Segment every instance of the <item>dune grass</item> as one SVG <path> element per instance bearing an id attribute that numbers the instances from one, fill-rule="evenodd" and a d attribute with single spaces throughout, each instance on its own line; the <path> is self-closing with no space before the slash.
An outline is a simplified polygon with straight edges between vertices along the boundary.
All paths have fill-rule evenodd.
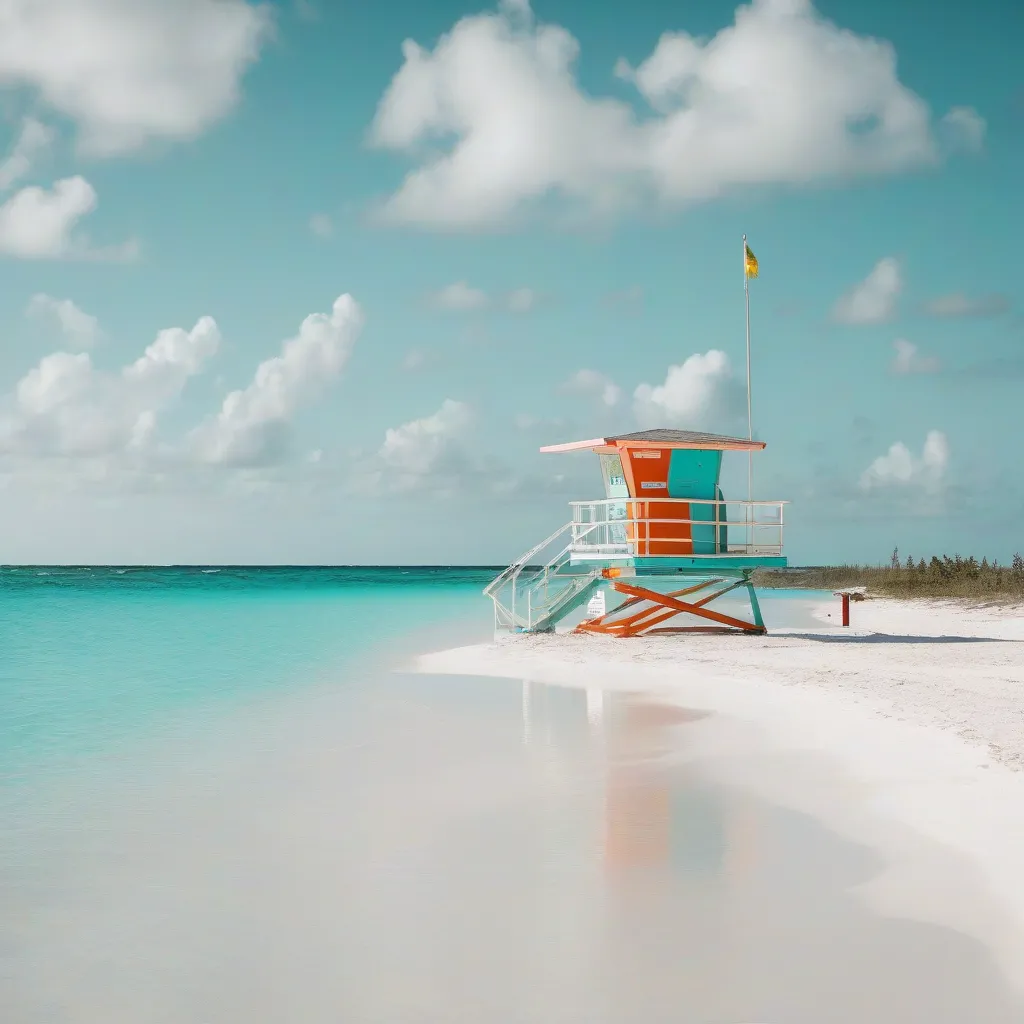
<path id="1" fill-rule="evenodd" d="M 888 566 L 845 565 L 757 571 L 753 581 L 759 586 L 769 588 L 800 588 L 833 590 L 857 586 L 865 587 L 869 595 L 899 598 L 940 598 L 1011 603 L 1024 600 L 1024 558 L 1016 553 L 1010 565 L 956 556 L 932 556 L 930 560 L 907 558 L 904 562 L 895 551 Z"/>

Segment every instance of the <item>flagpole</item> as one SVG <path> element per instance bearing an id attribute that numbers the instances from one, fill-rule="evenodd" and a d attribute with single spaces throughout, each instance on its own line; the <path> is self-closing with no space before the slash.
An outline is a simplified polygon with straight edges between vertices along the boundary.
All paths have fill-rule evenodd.
<path id="1" fill-rule="evenodd" d="M 748 440 L 752 440 L 751 370 L 750 341 L 749 281 L 747 262 L 747 236 L 743 234 L 743 264 L 745 307 L 746 335 L 747 410 L 748 414 Z M 752 450 L 748 449 L 748 497 L 747 516 L 748 522 L 753 523 L 752 506 L 748 503 L 752 502 Z M 753 544 L 752 530 L 748 530 L 748 543 Z"/>

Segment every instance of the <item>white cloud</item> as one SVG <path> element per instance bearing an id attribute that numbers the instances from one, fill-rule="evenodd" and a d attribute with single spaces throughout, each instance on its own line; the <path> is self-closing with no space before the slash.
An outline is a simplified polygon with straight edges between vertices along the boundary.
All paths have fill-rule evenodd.
<path id="1" fill-rule="evenodd" d="M 478 445 L 472 444 L 475 417 L 473 409 L 464 402 L 446 398 L 435 413 L 386 430 L 384 442 L 371 459 L 361 461 L 357 469 L 362 478 L 357 483 L 357 493 L 365 495 L 406 494 L 412 493 L 498 495 L 505 497 L 517 493 L 535 494 L 550 486 L 549 480 L 519 473 L 495 458 L 494 454 L 481 455 Z M 562 421 L 536 419 L 521 414 L 514 419 L 519 429 L 531 429 L 544 425 L 558 424 Z"/>
<path id="2" fill-rule="evenodd" d="M 314 314 L 304 319 L 297 336 L 283 343 L 281 354 L 260 364 L 249 387 L 227 395 L 219 412 L 185 435 L 164 440 L 157 435 L 163 412 L 176 402 L 189 378 L 201 372 L 220 344 L 220 333 L 212 317 L 202 317 L 190 332 L 177 328 L 162 331 L 141 357 L 115 373 L 97 369 L 88 353 L 57 352 L 42 359 L 0 404 L 0 470 L 6 465 L 21 475 L 78 483 L 116 480 L 130 488 L 163 486 L 173 479 L 188 490 L 214 478 L 198 471 L 202 464 L 235 468 L 225 481 L 240 480 L 248 487 L 265 487 L 323 459 L 322 451 L 314 446 L 302 459 L 290 460 L 291 423 L 302 406 L 316 399 L 344 366 L 362 323 L 362 312 L 349 295 L 337 298 L 330 314 Z M 30 312 L 59 320 L 62 314 L 73 330 L 92 328 L 92 319 L 71 304 L 40 295 L 30 303 Z"/>
<path id="3" fill-rule="evenodd" d="M 529 21 L 532 17 L 532 10 L 530 0 L 499 0 L 498 9 L 512 20 L 520 22 L 525 21 Z"/>
<path id="4" fill-rule="evenodd" d="M 259 465 L 280 459 L 286 452 L 292 418 L 301 406 L 319 397 L 328 383 L 340 373 L 362 328 L 364 314 L 352 296 L 345 294 L 335 300 L 330 314 L 311 314 L 302 322 L 298 334 L 284 343 L 280 354 L 261 363 L 247 389 L 232 391 L 225 399 L 218 415 L 197 430 L 193 439 L 200 458 L 205 462 L 235 465 Z"/>
<path id="5" fill-rule="evenodd" d="M 189 332 L 181 328 L 164 329 L 138 359 L 112 374 L 95 368 L 88 353 L 56 352 L 43 358 L 17 385 L 14 393 L 0 405 L 0 454 L 32 456 L 100 456 L 141 449 L 149 444 L 160 412 L 176 399 L 190 377 L 198 373 L 220 344 L 220 333 L 213 318 L 203 316 Z"/>
<path id="6" fill-rule="evenodd" d="M 886 454 L 875 459 L 860 477 L 860 488 L 865 491 L 888 487 L 918 487 L 928 490 L 936 490 L 942 483 L 947 471 L 949 459 L 949 448 L 946 434 L 937 430 L 931 430 L 927 435 L 920 458 L 914 456 L 903 442 L 894 443 Z"/>
<path id="7" fill-rule="evenodd" d="M 564 390 L 581 392 L 598 396 L 605 406 L 612 407 L 618 403 L 621 397 L 621 388 L 605 375 L 591 369 L 581 369 L 571 376 L 563 386 Z"/>
<path id="8" fill-rule="evenodd" d="M 0 252 L 27 259 L 56 258 L 72 254 L 76 247 L 73 232 L 81 218 L 95 209 L 97 202 L 95 190 L 83 177 L 77 176 L 56 181 L 51 191 L 35 186 L 23 188 L 0 206 Z"/>
<path id="9" fill-rule="evenodd" d="M 196 136 L 231 110 L 238 100 L 240 78 L 259 53 L 271 26 L 271 6 L 234 0 L 32 0 L 6 0 L 0 7 L 0 85 L 33 89 L 44 105 L 78 123 L 82 146 L 91 153 L 105 156 L 135 149 L 150 139 L 188 139 Z"/>
<path id="10" fill-rule="evenodd" d="M 421 369 L 427 364 L 428 360 L 426 353 L 421 350 L 410 350 L 403 358 L 401 364 L 401 368 L 409 373 Z"/>
<path id="11" fill-rule="evenodd" d="M 389 428 L 376 459 L 386 469 L 374 471 L 375 489 L 382 491 L 404 491 L 448 485 L 468 467 L 460 443 L 472 421 L 471 408 L 464 403 L 446 398 L 440 408 L 430 416 L 410 421 L 396 428 Z"/>
<path id="12" fill-rule="evenodd" d="M 469 285 L 466 281 L 462 280 L 449 285 L 432 294 L 428 300 L 434 308 L 457 312 L 478 311 L 488 309 L 498 309 L 514 313 L 529 313 L 540 304 L 542 297 L 536 290 L 526 287 L 518 288 L 506 293 L 499 298 L 493 298 L 484 291 Z"/>
<path id="13" fill-rule="evenodd" d="M 130 262 L 138 257 L 140 250 L 138 240 L 130 239 L 118 244 L 98 247 L 91 246 L 86 236 L 76 231 L 81 220 L 97 207 L 97 195 L 90 183 L 79 175 L 59 180 L 49 189 L 38 186 L 28 186 L 15 193 L 0 206 L 0 253 L 24 259 L 53 259 L 68 258 L 85 261 Z"/>
<path id="14" fill-rule="evenodd" d="M 51 128 L 32 117 L 25 117 L 22 123 L 21 130 L 8 156 L 0 165 L 0 191 L 5 191 L 27 175 L 33 167 L 38 156 L 50 146 L 55 134 Z"/>
<path id="15" fill-rule="evenodd" d="M 102 337 L 97 318 L 84 312 L 70 299 L 58 300 L 42 292 L 33 296 L 26 310 L 26 316 L 56 325 L 65 341 L 74 349 L 90 349 Z"/>
<path id="16" fill-rule="evenodd" d="M 535 22 L 528 4 L 522 0 L 493 12 L 463 18 L 429 50 L 408 39 L 403 45 L 404 62 L 379 103 L 370 136 L 374 144 L 421 158 L 382 210 L 387 219 L 426 227 L 464 229 L 504 224 L 524 206 L 556 194 L 591 210 L 612 210 L 649 196 L 676 205 L 710 198 L 749 185 L 793 184 L 899 171 L 937 160 L 938 152 L 926 103 L 899 82 L 892 46 L 839 28 L 818 14 L 809 0 L 757 0 L 736 10 L 735 23 L 708 40 L 678 32 L 664 34 L 649 57 L 634 69 L 622 59 L 616 66 L 617 75 L 633 83 L 654 114 L 617 99 L 591 96 L 580 88 L 575 70 L 580 45 L 565 28 Z"/>
<path id="17" fill-rule="evenodd" d="M 76 260 L 87 262 L 130 263 L 136 261 L 141 253 L 141 245 L 137 239 L 131 238 L 121 243 L 99 246 L 75 248 L 71 254 Z"/>
<path id="18" fill-rule="evenodd" d="M 1011 305 L 1006 296 L 999 294 L 984 295 L 972 298 L 961 292 L 935 297 L 924 304 L 924 312 L 935 317 L 945 318 L 994 316 L 1007 311 Z"/>
<path id="19" fill-rule="evenodd" d="M 512 290 L 505 298 L 504 305 L 510 312 L 523 313 L 532 311 L 539 303 L 540 297 L 536 291 L 526 287 Z"/>
<path id="20" fill-rule="evenodd" d="M 983 148 L 987 127 L 986 121 L 973 108 L 966 106 L 958 106 L 950 109 L 942 119 L 941 126 L 947 146 L 951 149 L 961 149 L 977 153 Z"/>
<path id="21" fill-rule="evenodd" d="M 436 308 L 445 310 L 462 312 L 483 309 L 488 305 L 488 298 L 485 292 L 479 289 L 471 287 L 466 281 L 458 281 L 443 288 L 431 296 L 431 304 Z"/>
<path id="22" fill-rule="evenodd" d="M 892 365 L 892 372 L 901 375 L 936 373 L 940 368 L 940 363 L 937 358 L 920 355 L 917 346 L 905 339 L 896 339 L 893 344 L 895 355 Z"/>
<path id="23" fill-rule="evenodd" d="M 894 257 L 885 257 L 879 261 L 865 279 L 838 300 L 833 310 L 833 316 L 838 322 L 857 325 L 882 323 L 892 318 L 895 312 L 897 300 L 903 285 L 900 264 Z"/>
<path id="24" fill-rule="evenodd" d="M 311 216 L 309 223 L 310 230 L 317 236 L 323 238 L 328 238 L 332 236 L 334 232 L 334 226 L 332 218 L 328 215 L 324 213 L 316 213 Z"/>
<path id="25" fill-rule="evenodd" d="M 670 366 L 664 383 L 656 386 L 642 383 L 634 391 L 634 409 L 637 420 L 645 427 L 676 426 L 687 429 L 736 428 L 745 407 L 745 388 L 734 376 L 728 358 L 724 352 L 712 349 L 706 353 L 691 355 L 683 364 Z"/>

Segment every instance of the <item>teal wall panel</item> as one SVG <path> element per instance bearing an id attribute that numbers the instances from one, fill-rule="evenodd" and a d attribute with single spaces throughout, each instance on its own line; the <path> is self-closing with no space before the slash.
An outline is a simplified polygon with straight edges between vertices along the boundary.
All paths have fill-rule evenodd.
<path id="1" fill-rule="evenodd" d="M 668 484 L 669 497 L 713 500 L 720 497 L 719 480 L 722 457 L 722 451 L 707 450 L 677 449 L 672 451 L 669 465 Z M 690 509 L 690 518 L 694 520 L 707 520 L 710 525 L 706 526 L 694 524 L 692 528 L 693 554 L 715 554 L 714 506 L 695 504 Z"/>

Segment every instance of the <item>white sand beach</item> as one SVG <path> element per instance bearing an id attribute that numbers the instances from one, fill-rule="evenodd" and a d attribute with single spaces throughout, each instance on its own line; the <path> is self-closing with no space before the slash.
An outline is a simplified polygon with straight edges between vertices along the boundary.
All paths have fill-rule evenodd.
<path id="1" fill-rule="evenodd" d="M 493 643 L 422 655 L 416 664 L 420 672 L 509 677 L 561 686 L 628 690 L 712 714 L 688 724 L 678 753 L 722 781 L 752 790 L 775 803 L 811 814 L 836 832 L 881 852 L 887 869 L 858 891 L 878 912 L 946 925 L 986 943 L 1012 981 L 1024 988 L 1024 702 L 1024 608 L 976 608 L 955 603 L 874 600 L 853 604 L 851 629 L 833 627 L 839 602 L 815 610 L 821 630 L 777 631 L 763 637 L 716 635 L 666 636 L 627 640 L 568 634 L 501 638 Z"/>

